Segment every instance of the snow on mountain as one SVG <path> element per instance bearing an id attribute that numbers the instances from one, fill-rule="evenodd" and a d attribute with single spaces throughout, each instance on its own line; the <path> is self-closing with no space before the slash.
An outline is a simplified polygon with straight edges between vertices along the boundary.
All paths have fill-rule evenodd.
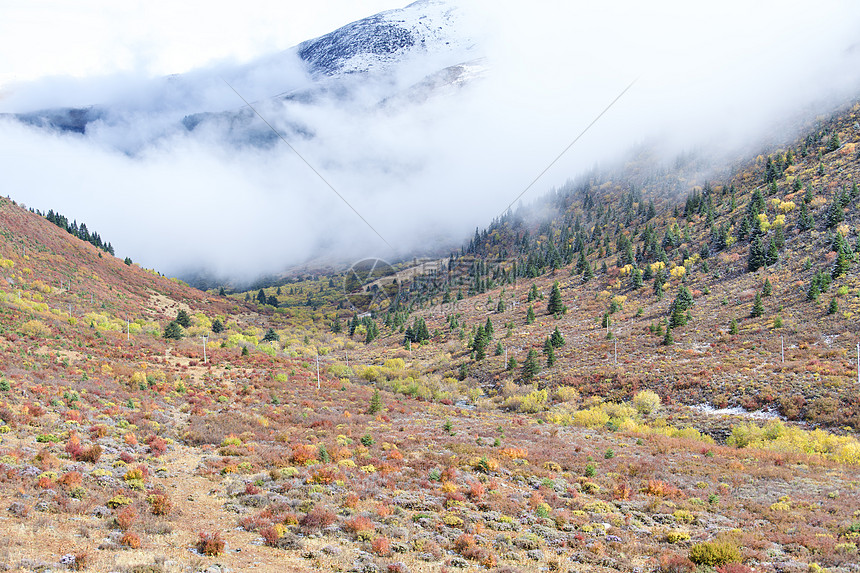
<path id="1" fill-rule="evenodd" d="M 409 56 L 424 54 L 450 54 L 461 55 L 471 47 L 470 41 L 458 34 L 459 12 L 455 6 L 441 0 L 419 0 L 402 9 L 387 11 L 347 25 L 329 34 L 304 42 L 297 47 L 298 56 L 306 63 L 313 74 L 330 76 L 338 74 L 365 72 L 396 63 Z"/>
<path id="2" fill-rule="evenodd" d="M 420 104 L 435 94 L 450 93 L 482 75 L 484 68 L 473 42 L 461 30 L 460 12 L 457 6 L 444 0 L 420 0 L 403 8 L 383 12 L 355 22 L 282 52 L 230 69 L 205 70 L 154 80 L 142 95 L 81 107 L 38 110 L 13 115 L 19 121 L 41 129 L 88 135 L 132 155 L 161 138 L 177 132 L 207 130 L 232 145 L 270 146 L 278 139 L 249 109 L 237 104 L 237 98 L 219 78 L 224 78 L 250 101 L 260 103 L 271 113 L 284 113 L 284 104 L 314 106 L 322 100 L 348 102 L 361 92 L 363 106 Z M 313 137 L 314 129 L 299 117 L 274 118 L 279 129 L 300 137 Z"/>

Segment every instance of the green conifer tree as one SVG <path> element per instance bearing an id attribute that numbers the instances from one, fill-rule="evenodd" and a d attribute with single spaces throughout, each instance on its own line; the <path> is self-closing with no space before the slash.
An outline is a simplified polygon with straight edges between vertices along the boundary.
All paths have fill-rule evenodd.
<path id="1" fill-rule="evenodd" d="M 558 281 L 556 281 L 553 285 L 547 306 L 547 314 L 557 314 L 562 312 L 564 308 L 562 297 Z"/>
<path id="2" fill-rule="evenodd" d="M 754 300 L 753 306 L 751 310 L 750 316 L 754 318 L 761 317 L 764 313 L 764 309 L 761 294 L 757 293 Z"/>
<path id="3" fill-rule="evenodd" d="M 528 381 L 532 380 L 540 371 L 537 354 L 534 349 L 530 349 L 526 359 L 523 364 L 522 371 L 522 376 L 523 380 Z"/>

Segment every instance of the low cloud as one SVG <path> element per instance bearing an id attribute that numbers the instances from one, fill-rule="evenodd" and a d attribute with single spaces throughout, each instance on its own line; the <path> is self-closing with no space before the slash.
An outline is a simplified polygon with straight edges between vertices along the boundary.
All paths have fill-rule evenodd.
<path id="1" fill-rule="evenodd" d="M 669 154 L 694 148 L 718 156 L 787 135 L 799 116 L 811 117 L 857 95 L 860 68 L 854 37 L 860 6 L 845 2 L 813 6 L 797 3 L 691 5 L 687 2 L 619 2 L 591 5 L 545 2 L 523 8 L 522 3 L 462 0 L 461 34 L 473 39 L 474 47 L 457 57 L 477 60 L 471 72 L 485 71 L 463 87 L 450 86 L 428 93 L 411 88 L 428 73 L 454 63 L 453 54 L 408 60 L 385 75 L 349 78 L 345 91 L 317 93 L 313 100 L 271 100 L 270 95 L 309 89 L 314 83 L 294 56 L 281 53 L 255 66 L 221 65 L 166 80 L 125 74 L 95 81 L 50 79 L 33 83 L 0 101 L 0 111 L 11 112 L 96 103 L 109 104 L 115 115 L 81 135 L 50 133 L 7 120 L 0 123 L 0 165 L 7 193 L 35 208 L 56 210 L 84 222 L 114 244 L 118 253 L 172 275 L 205 269 L 216 275 L 247 279 L 316 257 L 345 261 L 367 255 L 397 260 L 418 250 L 454 247 L 497 215 L 634 79 L 638 81 L 522 199 L 528 201 L 599 163 L 611 163 L 635 145 L 659 139 Z M 219 115 L 189 132 L 180 125 L 186 114 L 236 112 L 243 104 L 221 79 L 225 77 L 364 218 L 373 231 L 284 143 L 274 139 L 260 119 L 246 113 L 244 126 L 269 139 L 261 146 L 235 141 L 236 125 Z"/>

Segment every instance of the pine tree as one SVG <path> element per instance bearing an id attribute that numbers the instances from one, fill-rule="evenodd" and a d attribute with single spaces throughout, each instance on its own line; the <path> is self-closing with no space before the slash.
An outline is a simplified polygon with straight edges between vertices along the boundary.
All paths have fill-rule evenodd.
<path id="1" fill-rule="evenodd" d="M 691 293 L 685 285 L 681 285 L 678 293 L 673 303 L 673 308 L 679 308 L 682 312 L 687 310 L 693 306 L 693 298 Z"/>
<path id="2" fill-rule="evenodd" d="M 554 353 L 554 349 L 551 344 L 546 355 L 547 359 L 547 367 L 551 367 L 555 364 L 556 358 Z"/>
<path id="3" fill-rule="evenodd" d="M 526 323 L 528 324 L 532 324 L 535 320 L 535 315 L 534 310 L 532 305 L 529 305 L 527 312 L 526 319 Z"/>
<path id="4" fill-rule="evenodd" d="M 838 311 L 838 305 L 837 298 L 834 296 L 831 300 L 828 309 L 828 314 L 832 315 L 837 313 Z"/>
<path id="5" fill-rule="evenodd" d="M 671 327 L 667 327 L 662 343 L 665 346 L 669 346 L 675 343 L 674 342 L 671 332 Z"/>
<path id="6" fill-rule="evenodd" d="M 190 317 L 185 309 L 180 309 L 177 314 L 175 321 L 177 323 L 184 328 L 190 327 L 191 323 Z"/>
<path id="7" fill-rule="evenodd" d="M 563 312 L 564 307 L 562 297 L 560 290 L 559 283 L 556 281 L 553 285 L 547 307 L 548 314 L 557 314 Z"/>
<path id="8" fill-rule="evenodd" d="M 263 338 L 263 342 L 269 342 L 278 341 L 281 337 L 270 327 L 265 334 Z"/>
<path id="9" fill-rule="evenodd" d="M 499 356 L 503 354 L 504 353 L 504 349 L 502 345 L 501 341 L 499 341 L 495 349 L 494 354 L 495 356 Z"/>
<path id="10" fill-rule="evenodd" d="M 687 321 L 687 317 L 683 310 L 677 305 L 673 305 L 669 326 L 673 328 L 686 325 Z"/>
<path id="11" fill-rule="evenodd" d="M 749 249 L 748 262 L 748 272 L 754 272 L 763 266 L 765 266 L 766 260 L 766 253 L 763 249 L 759 236 L 756 235 Z"/>
<path id="12" fill-rule="evenodd" d="M 224 325 L 220 319 L 215 319 L 212 324 L 211 328 L 213 333 L 218 334 L 224 331 Z"/>
<path id="13" fill-rule="evenodd" d="M 772 266 L 778 262 L 778 249 L 776 244 L 775 237 L 771 237 L 771 239 L 765 256 L 766 260 L 766 266 Z"/>
<path id="14" fill-rule="evenodd" d="M 226 291 L 224 287 L 222 285 L 219 289 L 219 296 L 226 296 Z"/>
<path id="15" fill-rule="evenodd" d="M 381 400 L 380 393 L 378 388 L 376 388 L 371 398 L 367 411 L 367 415 L 374 415 L 381 410 Z"/>
<path id="16" fill-rule="evenodd" d="M 512 371 L 516 369 L 518 366 L 518 364 L 515 358 L 516 357 L 511 356 L 508 360 L 506 367 L 508 371 Z"/>
<path id="17" fill-rule="evenodd" d="M 800 211 L 797 224 L 799 229 L 802 231 L 808 230 L 812 228 L 814 224 L 814 220 L 809 212 L 808 206 L 806 201 L 801 203 Z"/>
<path id="18" fill-rule="evenodd" d="M 751 311 L 750 316 L 754 318 L 761 317 L 764 313 L 764 309 L 762 301 L 761 294 L 757 293 L 754 300 L 753 306 Z"/>
<path id="19" fill-rule="evenodd" d="M 522 371 L 522 377 L 525 381 L 529 381 L 534 378 L 534 376 L 538 374 L 540 370 L 537 354 L 534 349 L 530 349 L 526 359 L 523 364 Z"/>
<path id="20" fill-rule="evenodd" d="M 766 278 L 762 289 L 762 296 L 770 296 L 772 293 L 772 285 L 768 278 Z"/>
<path id="21" fill-rule="evenodd" d="M 834 228 L 841 222 L 844 220 L 844 215 L 842 203 L 838 197 L 834 197 L 827 215 L 827 224 L 828 228 Z"/>
<path id="22" fill-rule="evenodd" d="M 536 284 L 533 283 L 530 290 L 529 290 L 527 302 L 532 302 L 537 299 L 539 298 L 539 294 L 537 289 Z"/>
<path id="23" fill-rule="evenodd" d="M 184 335 L 182 328 L 176 321 L 170 321 L 165 328 L 163 334 L 163 338 L 170 340 L 180 340 Z"/>
<path id="24" fill-rule="evenodd" d="M 479 326 L 474 337 L 472 345 L 472 349 L 475 355 L 475 360 L 483 360 L 486 356 L 486 348 L 488 340 L 486 333 L 483 327 Z"/>
<path id="25" fill-rule="evenodd" d="M 553 346 L 556 347 L 560 347 L 565 345 L 565 341 L 558 327 L 556 327 L 552 334 L 550 338 Z"/>
<path id="26" fill-rule="evenodd" d="M 258 292 L 256 296 L 256 301 L 257 299 L 258 303 L 263 305 L 267 304 L 267 298 L 263 289 L 261 288 Z"/>
<path id="27" fill-rule="evenodd" d="M 831 275 L 831 279 L 835 279 L 845 274 L 850 269 L 851 263 L 851 259 L 847 253 L 841 248 L 838 252 Z"/>
<path id="28" fill-rule="evenodd" d="M 810 301 L 817 301 L 820 294 L 820 290 L 817 279 L 814 277 L 809 288 L 806 295 L 806 299 Z"/>
<path id="29" fill-rule="evenodd" d="M 553 348 L 552 342 L 550 337 L 546 337 L 542 350 L 544 355 L 548 355 L 549 353 Z"/>
<path id="30" fill-rule="evenodd" d="M 729 328 L 729 334 L 734 335 L 738 334 L 738 324 L 736 319 L 732 318 Z"/>
<path id="31" fill-rule="evenodd" d="M 494 330 L 492 322 L 490 318 L 488 317 L 485 324 L 484 329 L 487 340 L 492 340 L 494 335 Z"/>
<path id="32" fill-rule="evenodd" d="M 587 261 L 585 264 L 585 269 L 582 276 L 582 282 L 585 283 L 594 278 L 594 273 L 592 267 Z"/>

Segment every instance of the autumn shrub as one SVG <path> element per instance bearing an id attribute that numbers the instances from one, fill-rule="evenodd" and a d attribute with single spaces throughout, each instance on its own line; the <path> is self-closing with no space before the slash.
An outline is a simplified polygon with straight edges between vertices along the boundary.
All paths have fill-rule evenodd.
<path id="1" fill-rule="evenodd" d="M 336 515 L 331 511 L 322 506 L 318 505 L 312 508 L 307 514 L 300 519 L 299 524 L 302 530 L 306 532 L 314 532 L 329 526 L 336 521 Z"/>
<path id="2" fill-rule="evenodd" d="M 138 549 L 141 545 L 141 541 L 140 537 L 136 534 L 127 530 L 122 536 L 119 541 L 120 545 L 127 547 L 131 549 Z"/>
<path id="3" fill-rule="evenodd" d="M 739 563 L 730 563 L 723 565 L 716 568 L 716 573 L 753 573 L 754 569 L 746 565 Z"/>
<path id="4" fill-rule="evenodd" d="M 95 444 L 84 449 L 79 455 L 77 459 L 84 462 L 95 463 L 99 460 L 103 452 L 102 446 Z"/>
<path id="5" fill-rule="evenodd" d="M 50 328 L 42 322 L 38 320 L 31 320 L 24 323 L 21 328 L 21 332 L 26 335 L 35 338 L 47 338 L 51 333 Z"/>
<path id="6" fill-rule="evenodd" d="M 162 493 L 148 495 L 147 500 L 150 505 L 150 510 L 153 515 L 161 516 L 168 515 L 172 509 L 172 504 L 168 496 Z"/>
<path id="7" fill-rule="evenodd" d="M 704 565 L 714 567 L 722 566 L 728 563 L 741 562 L 741 556 L 740 551 L 737 546 L 730 542 L 724 541 L 707 541 L 694 544 L 689 551 L 689 559 L 698 565 Z"/>
<path id="8" fill-rule="evenodd" d="M 69 564 L 69 569 L 75 571 L 81 571 L 86 570 L 89 566 L 91 562 L 91 558 L 88 552 L 80 552 L 75 554 L 73 562 Z"/>
<path id="9" fill-rule="evenodd" d="M 139 517 L 137 512 L 132 506 L 125 506 L 117 515 L 115 519 L 117 525 L 121 530 L 125 531 L 129 530 Z"/>
<path id="10" fill-rule="evenodd" d="M 375 528 L 373 523 L 369 518 L 362 516 L 357 516 L 348 520 L 343 523 L 343 530 L 357 537 L 361 537 L 365 534 L 374 531 Z"/>
<path id="11" fill-rule="evenodd" d="M 695 570 L 696 566 L 691 560 L 684 556 L 672 553 L 670 554 L 662 555 L 659 559 L 660 565 L 658 570 L 662 573 L 691 573 Z"/>
<path id="12" fill-rule="evenodd" d="M 153 456 L 158 457 L 165 453 L 167 448 L 167 441 L 160 437 L 154 435 L 150 435 L 146 440 L 146 444 L 150 447 L 150 452 Z"/>
<path id="13" fill-rule="evenodd" d="M 58 483 L 70 489 L 81 485 L 82 481 L 82 476 L 80 472 L 76 471 L 69 471 L 61 476 L 58 480 Z"/>
<path id="14" fill-rule="evenodd" d="M 644 390 L 637 393 L 633 398 L 633 404 L 638 411 L 643 414 L 649 414 L 658 408 L 661 402 L 660 397 L 654 392 L 650 390 Z"/>
<path id="15" fill-rule="evenodd" d="M 208 556 L 218 556 L 224 551 L 225 544 L 219 532 L 210 533 L 206 532 L 201 532 L 195 546 L 198 553 Z"/>
<path id="16" fill-rule="evenodd" d="M 298 465 L 305 465 L 313 462 L 317 460 L 317 455 L 318 451 L 317 448 L 309 444 L 298 444 L 293 447 L 291 457 L 290 459 L 293 464 Z"/>
<path id="17" fill-rule="evenodd" d="M 383 536 L 380 536 L 373 539 L 371 543 L 371 549 L 374 554 L 381 556 L 386 557 L 390 555 L 392 551 L 391 548 L 391 544 L 387 537 Z"/>

